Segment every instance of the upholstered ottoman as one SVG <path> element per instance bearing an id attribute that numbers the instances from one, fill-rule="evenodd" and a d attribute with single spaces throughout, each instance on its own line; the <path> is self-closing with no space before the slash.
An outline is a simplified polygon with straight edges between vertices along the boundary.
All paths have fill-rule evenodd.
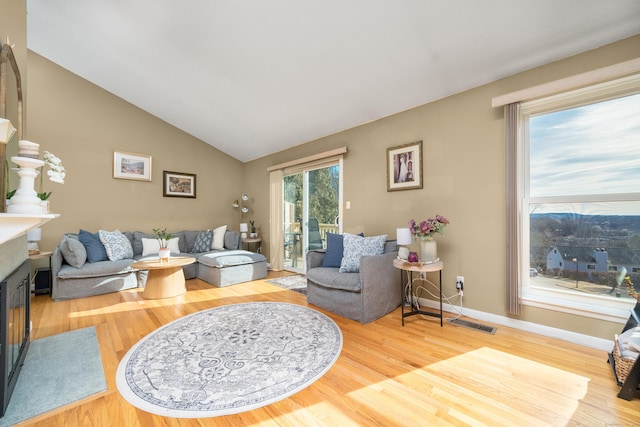
<path id="1" fill-rule="evenodd" d="M 242 250 L 233 250 L 229 251 L 216 252 L 203 255 L 198 258 L 198 278 L 211 284 L 218 287 L 222 287 L 265 278 L 267 274 L 266 258 L 261 254 L 251 252 Z"/>

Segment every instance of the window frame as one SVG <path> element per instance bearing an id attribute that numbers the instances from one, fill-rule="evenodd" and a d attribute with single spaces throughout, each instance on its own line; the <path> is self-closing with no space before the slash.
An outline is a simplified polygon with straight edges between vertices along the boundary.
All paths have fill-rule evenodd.
<path id="1" fill-rule="evenodd" d="M 529 197 L 530 163 L 529 119 L 536 116 L 611 100 L 640 93 L 640 74 L 637 74 L 529 101 L 523 101 L 520 105 L 518 119 L 518 145 L 517 174 L 520 184 L 518 200 L 520 216 L 518 249 L 520 253 L 520 268 L 521 304 L 620 323 L 624 323 L 628 317 L 628 309 L 634 305 L 633 300 L 604 295 L 579 294 L 571 291 L 538 287 L 530 284 L 528 272 L 530 265 L 530 205 L 549 203 L 577 203 L 623 201 L 640 201 L 640 193 L 602 194 L 543 197 Z"/>

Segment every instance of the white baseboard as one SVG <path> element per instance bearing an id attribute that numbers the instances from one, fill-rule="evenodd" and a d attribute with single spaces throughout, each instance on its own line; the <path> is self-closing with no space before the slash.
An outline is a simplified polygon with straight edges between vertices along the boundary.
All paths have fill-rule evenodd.
<path id="1" fill-rule="evenodd" d="M 493 314 L 480 311 L 452 305 L 447 303 L 443 303 L 443 311 L 458 314 L 461 312 L 465 316 L 477 320 L 484 321 L 545 336 L 562 340 L 593 348 L 609 352 L 613 349 L 613 339 L 608 340 L 556 328 Z M 420 305 L 428 308 L 439 310 L 439 305 L 438 301 L 421 298 L 419 298 Z"/>

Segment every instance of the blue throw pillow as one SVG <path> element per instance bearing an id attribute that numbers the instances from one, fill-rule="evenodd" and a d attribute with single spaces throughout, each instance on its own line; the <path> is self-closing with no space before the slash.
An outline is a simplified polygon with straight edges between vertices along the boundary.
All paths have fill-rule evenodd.
<path id="1" fill-rule="evenodd" d="M 326 242 L 327 242 L 325 255 L 322 263 L 322 267 L 330 267 L 339 268 L 342 260 L 343 252 L 343 236 L 340 234 L 326 233 Z"/>
<path id="2" fill-rule="evenodd" d="M 327 244 L 326 251 L 325 255 L 323 259 L 322 267 L 340 268 L 343 256 L 343 234 L 326 233 L 326 238 Z M 359 233 L 358 236 L 364 237 L 364 233 Z"/>
<path id="3" fill-rule="evenodd" d="M 81 229 L 78 235 L 78 239 L 84 246 L 86 250 L 87 254 L 87 262 L 94 263 L 92 262 L 104 261 L 109 259 L 107 255 L 106 250 L 99 237 L 99 233 L 91 233 L 87 231 Z"/>

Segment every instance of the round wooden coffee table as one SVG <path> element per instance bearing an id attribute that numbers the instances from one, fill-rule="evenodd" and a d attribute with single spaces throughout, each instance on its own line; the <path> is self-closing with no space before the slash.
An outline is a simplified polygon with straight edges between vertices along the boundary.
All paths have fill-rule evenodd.
<path id="1" fill-rule="evenodd" d="M 158 259 L 150 259 L 142 260 L 132 263 L 130 267 L 141 270 L 148 270 L 148 276 L 143 295 L 147 299 L 157 299 L 173 297 L 186 293 L 185 279 L 182 266 L 193 263 L 197 260 L 192 257 L 171 257 L 166 261 L 161 261 Z"/>

